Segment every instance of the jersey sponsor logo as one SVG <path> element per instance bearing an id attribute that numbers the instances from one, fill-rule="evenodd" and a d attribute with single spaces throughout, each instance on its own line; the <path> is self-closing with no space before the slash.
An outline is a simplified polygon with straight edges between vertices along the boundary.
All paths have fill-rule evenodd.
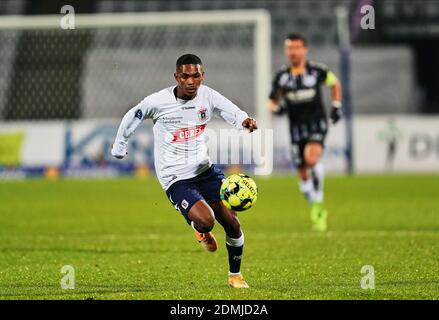
<path id="1" fill-rule="evenodd" d="M 164 116 L 158 121 L 160 121 L 164 124 L 177 124 L 182 122 L 183 117 L 181 116 Z"/>
<path id="2" fill-rule="evenodd" d="M 201 125 L 198 125 L 193 127 L 185 128 L 179 130 L 173 133 L 173 140 L 170 142 L 175 143 L 182 142 L 194 139 L 201 135 L 204 131 L 206 126 L 205 124 Z"/>
<path id="3" fill-rule="evenodd" d="M 289 92 L 288 92 L 286 96 L 289 101 L 293 103 L 300 103 L 312 101 L 316 94 L 316 90 L 314 89 L 305 89 L 301 90 Z"/>
<path id="4" fill-rule="evenodd" d="M 182 110 L 188 110 L 195 109 L 195 106 L 186 106 L 188 107 L 184 106 L 183 105 Z"/>
<path id="5" fill-rule="evenodd" d="M 183 209 L 187 209 L 189 205 L 188 201 L 187 201 L 184 199 L 181 203 L 181 205 Z"/>

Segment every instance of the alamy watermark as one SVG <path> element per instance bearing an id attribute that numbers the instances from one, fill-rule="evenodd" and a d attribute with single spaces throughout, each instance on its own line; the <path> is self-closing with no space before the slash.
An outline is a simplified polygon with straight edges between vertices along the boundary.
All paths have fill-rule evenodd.
<path id="1" fill-rule="evenodd" d="M 371 5 L 365 5 L 361 7 L 360 11 L 363 16 L 362 17 L 360 21 L 360 25 L 363 30 L 367 30 L 370 29 L 374 30 L 375 28 L 375 10 L 373 6 Z"/>
<path id="2" fill-rule="evenodd" d="M 60 273 L 65 275 L 61 278 L 60 283 L 61 289 L 66 290 L 75 288 L 75 270 L 73 266 L 69 265 L 65 265 L 61 268 Z"/>
<path id="3" fill-rule="evenodd" d="M 369 265 L 363 265 L 361 269 L 361 274 L 363 275 L 361 279 L 360 284 L 361 289 L 366 290 L 371 289 L 375 289 L 375 271 L 373 266 Z"/>
<path id="4" fill-rule="evenodd" d="M 75 10 L 73 6 L 69 5 L 65 5 L 61 7 L 61 9 L 60 13 L 63 14 L 60 21 L 60 27 L 65 30 L 74 29 L 75 29 L 76 26 L 75 21 Z"/>
<path id="5" fill-rule="evenodd" d="M 167 163 L 202 163 L 208 156 L 213 163 L 224 165 L 253 165 L 255 175 L 268 175 L 272 173 L 273 169 L 273 150 L 274 138 L 272 129 L 259 129 L 251 133 L 243 131 L 237 132 L 235 128 L 214 130 L 208 128 L 204 125 L 196 125 L 193 123 L 188 123 L 186 127 L 164 137 L 168 143 L 166 149 L 162 151 L 162 159 Z"/>

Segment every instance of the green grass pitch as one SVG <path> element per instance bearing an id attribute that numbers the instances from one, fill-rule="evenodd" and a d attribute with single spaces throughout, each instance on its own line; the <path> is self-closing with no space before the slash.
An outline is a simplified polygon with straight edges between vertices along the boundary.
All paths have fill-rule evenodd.
<path id="1" fill-rule="evenodd" d="M 247 290 L 233 290 L 227 287 L 227 256 L 222 228 L 217 224 L 213 230 L 220 244 L 216 253 L 205 252 L 196 241 L 191 229 L 169 203 L 156 179 L 72 180 L 49 181 L 45 180 L 9 181 L 0 182 L 0 299 L 439 299 L 439 176 L 390 175 L 384 176 L 329 177 L 326 181 L 326 204 L 329 211 L 329 232 L 321 234 L 310 231 L 308 209 L 293 177 L 275 177 L 268 179 L 256 179 L 259 187 L 259 198 L 255 207 L 239 215 L 246 236 L 242 271 L 251 288 Z M 75 269 L 75 289 L 62 290 L 60 286 L 62 265 L 72 265 Z M 375 289 L 363 290 L 360 286 L 362 265 L 373 265 L 375 272 Z"/>

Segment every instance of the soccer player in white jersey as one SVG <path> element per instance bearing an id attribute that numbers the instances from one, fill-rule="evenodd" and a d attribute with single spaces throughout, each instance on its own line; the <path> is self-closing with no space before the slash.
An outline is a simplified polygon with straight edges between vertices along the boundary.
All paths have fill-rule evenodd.
<path id="1" fill-rule="evenodd" d="M 183 216 L 195 231 L 195 237 L 207 251 L 217 251 L 217 242 L 211 231 L 214 225 L 215 218 L 222 226 L 226 234 L 226 247 L 228 252 L 229 268 L 228 285 L 233 288 L 249 288 L 240 271 L 244 241 L 244 235 L 235 212 L 225 207 L 220 199 L 220 186 L 225 177 L 221 170 L 212 163 L 208 155 L 204 132 L 207 124 L 213 116 L 218 116 L 238 129 L 246 129 L 252 132 L 258 127 L 256 122 L 229 100 L 216 91 L 201 84 L 204 78 L 204 72 L 200 58 L 192 54 L 185 54 L 178 58 L 174 75 L 177 85 L 166 88 L 150 95 L 126 113 L 121 122 L 111 152 L 114 157 L 121 159 L 127 154 L 128 139 L 132 136 L 139 125 L 145 118 L 153 120 L 155 167 L 158 178 L 170 201 Z"/>

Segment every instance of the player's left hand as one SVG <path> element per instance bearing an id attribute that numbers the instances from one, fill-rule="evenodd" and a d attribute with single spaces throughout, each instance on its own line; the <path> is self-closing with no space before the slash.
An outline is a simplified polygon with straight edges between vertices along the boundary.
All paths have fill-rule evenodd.
<path id="1" fill-rule="evenodd" d="M 249 132 L 253 132 L 254 130 L 258 129 L 257 123 L 255 119 L 251 118 L 248 118 L 244 120 L 242 124 L 243 127 L 249 130 Z"/>
<path id="2" fill-rule="evenodd" d="M 341 118 L 343 114 L 341 105 L 337 106 L 334 106 L 334 104 L 331 108 L 330 117 L 332 121 L 333 124 L 336 124 Z"/>

